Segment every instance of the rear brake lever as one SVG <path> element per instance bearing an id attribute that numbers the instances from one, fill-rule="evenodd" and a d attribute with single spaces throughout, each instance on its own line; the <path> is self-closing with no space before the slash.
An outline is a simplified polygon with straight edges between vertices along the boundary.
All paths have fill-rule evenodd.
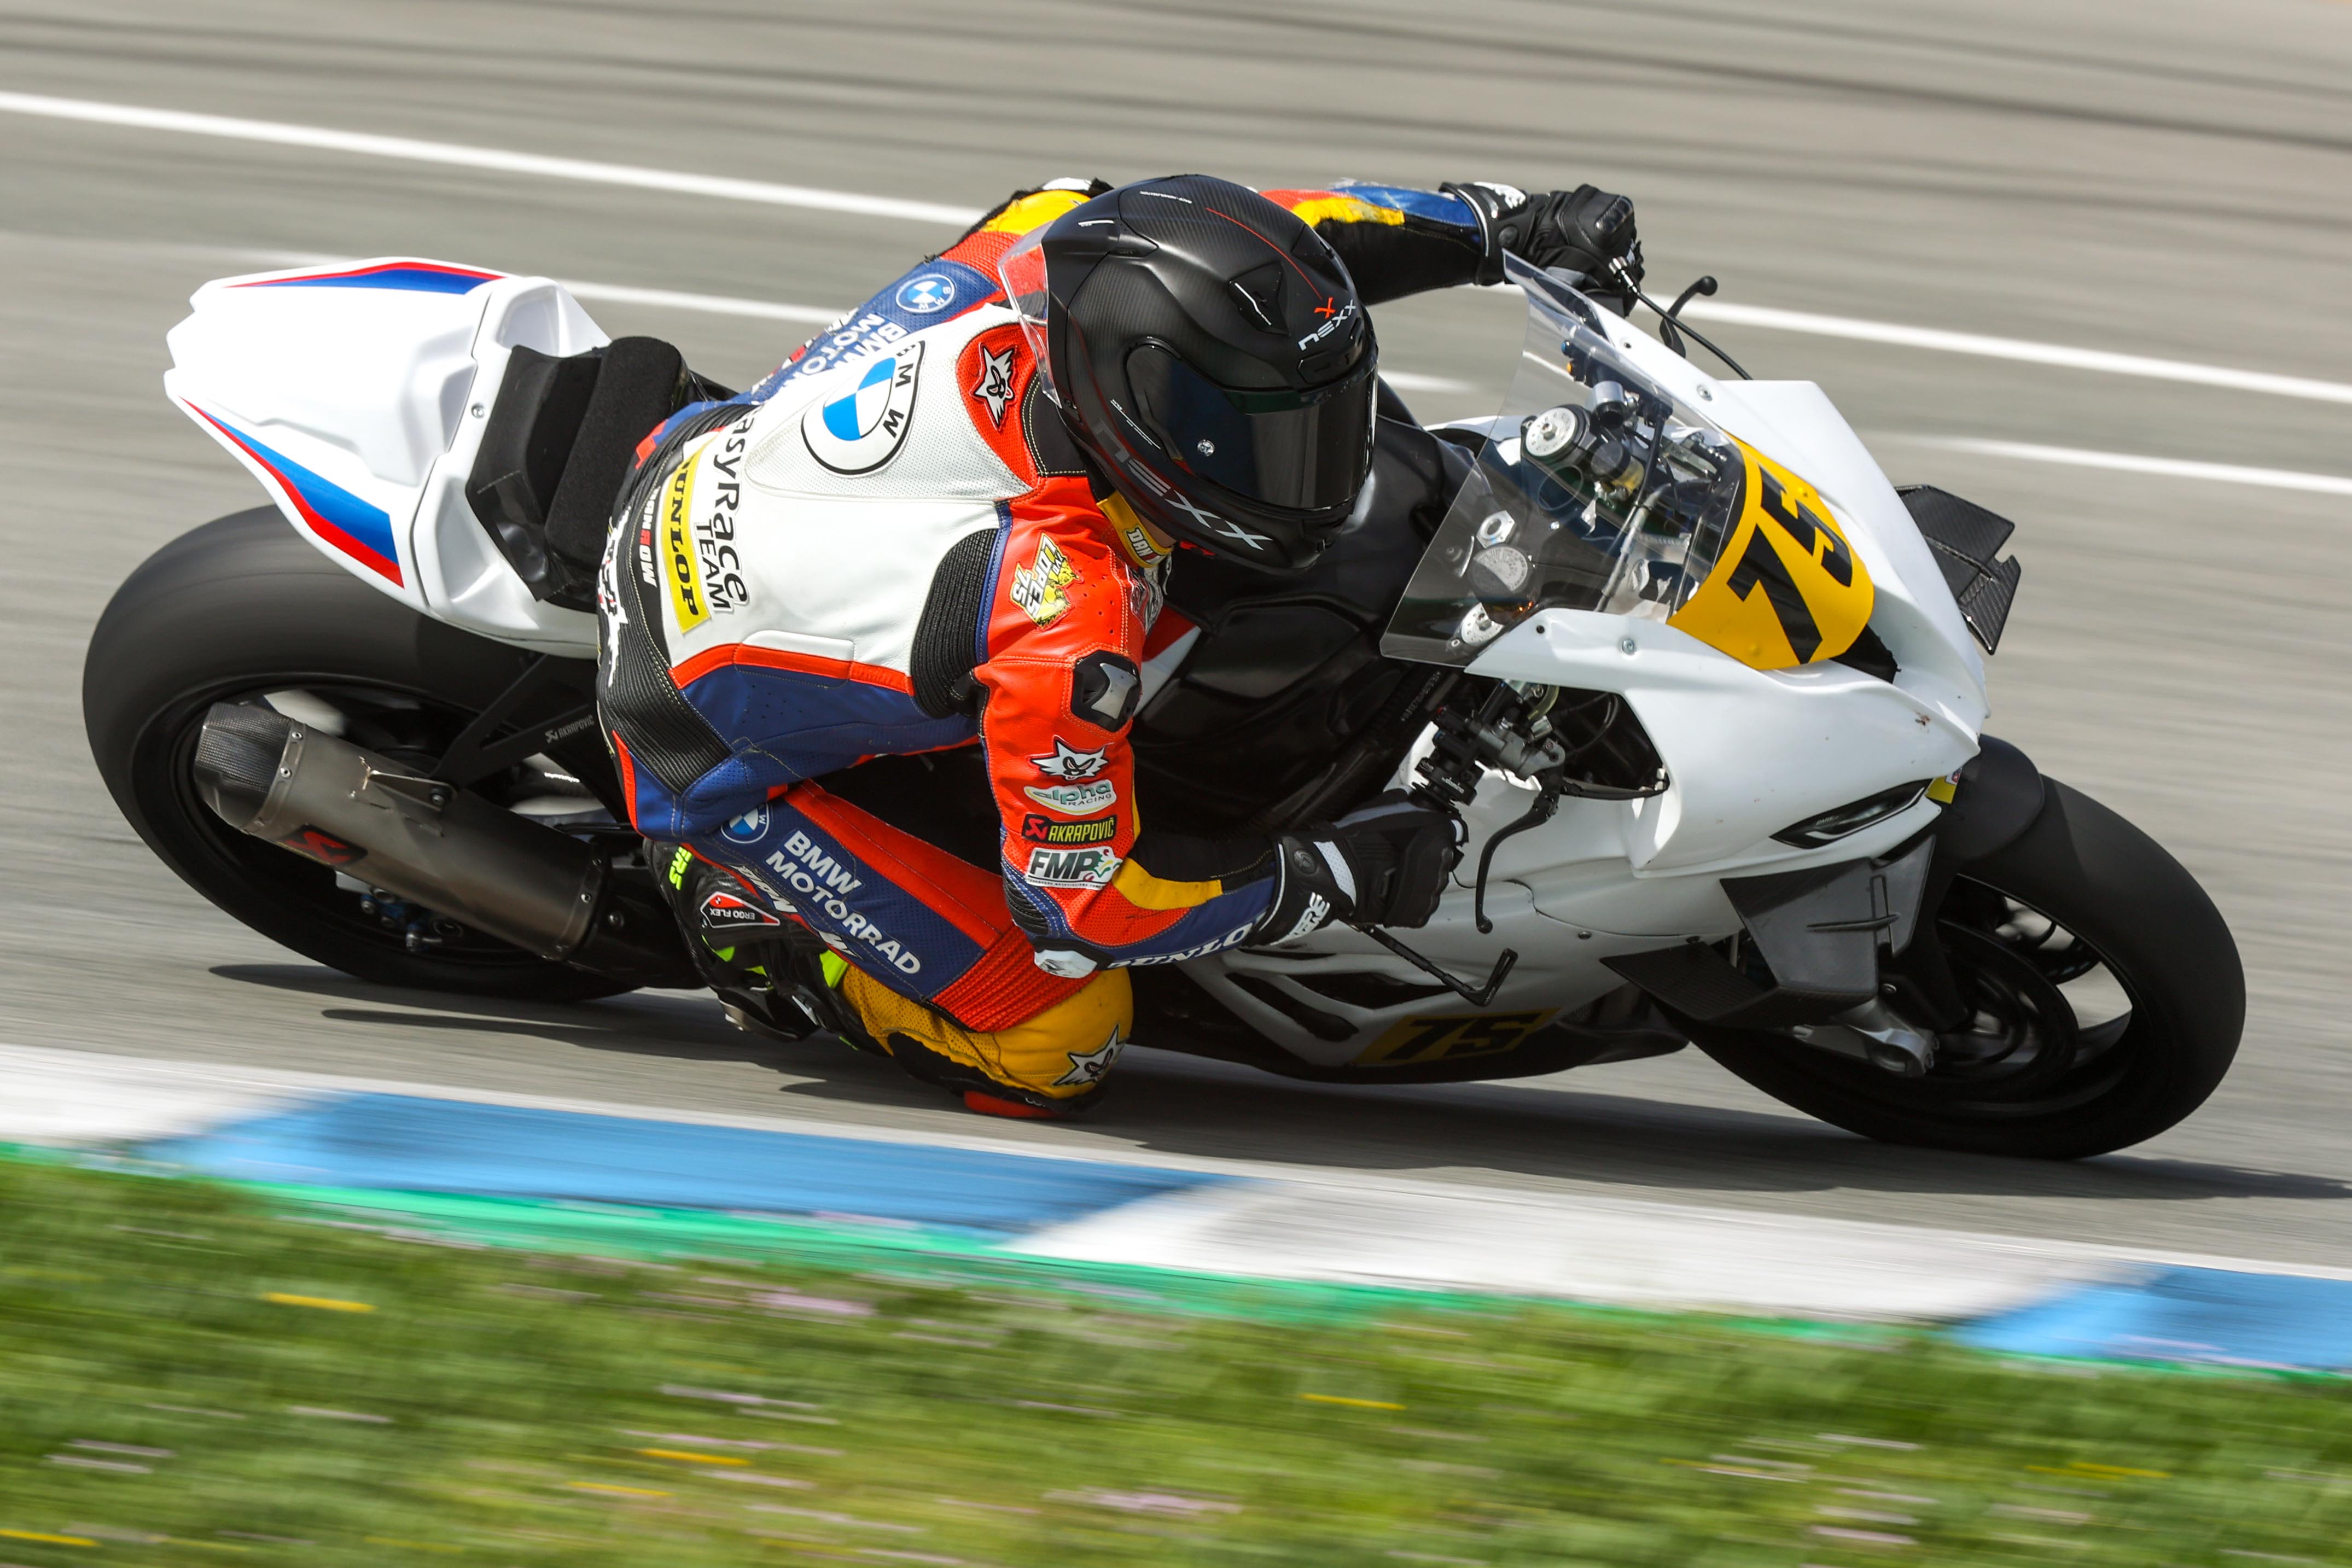
<path id="1" fill-rule="evenodd" d="M 1483 1009 L 1490 1005 L 1517 960 L 1517 951 L 1507 948 L 1500 954 L 1484 986 L 1475 989 L 1377 926 L 1364 925 L 1356 928 L 1437 980 L 1475 1008 Z"/>

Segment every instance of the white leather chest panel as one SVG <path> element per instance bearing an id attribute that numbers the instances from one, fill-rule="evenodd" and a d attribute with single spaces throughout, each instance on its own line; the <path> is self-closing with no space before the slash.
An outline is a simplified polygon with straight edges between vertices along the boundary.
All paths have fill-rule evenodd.
<path id="1" fill-rule="evenodd" d="M 761 410 L 751 442 L 748 483 L 778 496 L 997 500 L 1025 487 L 981 437 L 966 407 L 969 390 L 959 385 L 958 359 L 973 336 L 1015 319 L 1010 310 L 992 305 L 901 339 L 882 351 L 790 384 Z"/>
<path id="2" fill-rule="evenodd" d="M 787 386 L 779 397 L 695 443 L 654 497 L 655 552 L 662 564 L 672 666 L 734 643 L 908 673 L 913 635 L 940 559 L 959 538 L 998 527 L 997 503 L 1026 487 L 981 438 L 961 403 L 956 359 L 973 334 L 1013 319 L 1009 312 L 992 307 L 887 345 L 887 350 Z"/>

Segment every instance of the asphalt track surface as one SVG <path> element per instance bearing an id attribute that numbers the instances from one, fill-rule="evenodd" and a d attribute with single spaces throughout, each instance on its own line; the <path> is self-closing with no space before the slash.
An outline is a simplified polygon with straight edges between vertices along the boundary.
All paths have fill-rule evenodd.
<path id="1" fill-rule="evenodd" d="M 2312 0 L 2105 5 L 1655 4 L 803 5 L 503 0 L 383 5 L 89 0 L 0 9 L 0 89 L 209 112 L 977 206 L 1053 174 L 1204 169 L 1264 184 L 1492 176 L 1533 188 L 1590 181 L 1634 194 L 1657 281 L 1716 272 L 1729 300 L 2339 382 L 2352 371 L 2352 5 Z M 1129 1059 L 1117 1101 L 1089 1125 L 989 1129 L 1066 1147 L 1093 1144 L 2342 1265 L 2352 1256 L 2352 1061 L 2346 1043 L 2352 502 L 2338 495 L 2030 461 L 1933 444 L 1965 439 L 2352 476 L 2352 413 L 2341 404 L 1732 325 L 1720 337 L 1758 374 L 1822 381 L 1901 481 L 1935 481 L 2019 519 L 2025 590 L 1993 674 L 1996 732 L 2144 825 L 2200 876 L 2239 933 L 2253 1000 L 2240 1065 L 2215 1101 L 2183 1127 L 2126 1155 L 2055 1167 L 1881 1148 L 1792 1115 L 1693 1054 L 1508 1085 L 1327 1091 L 1148 1051 Z M 86 754 L 77 694 L 88 628 L 132 565 L 180 530 L 259 499 L 251 483 L 161 397 L 163 339 L 196 283 L 285 254 L 418 254 L 638 287 L 840 307 L 952 236 L 943 226 L 0 114 L 0 1040 L 696 1109 L 968 1131 L 971 1122 L 880 1063 L 825 1051 L 772 1052 L 725 1028 L 708 1001 L 653 993 L 577 1009 L 474 1005 L 361 987 L 263 942 L 198 901 L 144 851 L 114 811 Z M 1388 363 L 1470 389 L 1413 400 L 1430 416 L 1490 410 L 1517 341 L 1510 305 L 1465 293 L 1381 308 Z M 665 334 L 720 379 L 749 381 L 806 332 L 788 323 L 608 302 L 592 308 L 609 330 Z"/>

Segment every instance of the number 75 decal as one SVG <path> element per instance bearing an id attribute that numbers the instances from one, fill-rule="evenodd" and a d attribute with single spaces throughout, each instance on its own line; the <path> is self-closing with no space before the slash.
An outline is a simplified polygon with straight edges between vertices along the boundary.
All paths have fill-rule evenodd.
<path id="1" fill-rule="evenodd" d="M 1744 468 L 1740 507 L 1729 537 L 1705 580 L 1668 623 L 1758 669 L 1779 669 L 1832 659 L 1850 648 L 1869 621 L 1875 595 L 1868 574 L 1812 486 L 1741 442 Z"/>

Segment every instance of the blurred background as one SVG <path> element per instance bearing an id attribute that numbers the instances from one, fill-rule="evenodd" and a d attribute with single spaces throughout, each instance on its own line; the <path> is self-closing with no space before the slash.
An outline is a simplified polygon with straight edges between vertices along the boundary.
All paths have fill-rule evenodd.
<path id="1" fill-rule="evenodd" d="M 1003 1129 L 998 1135 L 1988 1230 L 2342 1264 L 2352 1168 L 2352 1062 L 2342 1027 L 2352 757 L 2352 6 L 2324 0 L 1708 4 L 867 4 L 79 0 L 0 8 L 0 89 L 739 177 L 977 209 L 1044 178 L 1202 170 L 1264 185 L 1493 178 L 1534 190 L 1591 182 L 1634 197 L 1657 293 L 1711 271 L 1724 303 L 1838 319 L 1828 325 L 1706 323 L 1754 372 L 1823 382 L 1898 482 L 1935 482 L 2017 519 L 2024 590 L 1993 672 L 1994 730 L 2151 831 L 2213 892 L 2244 948 L 2252 1002 L 2241 1064 L 2215 1101 L 2179 1130 L 2122 1156 L 2047 1169 L 1872 1146 L 1780 1110 L 1691 1053 L 1549 1080 L 1428 1090 L 1322 1090 L 1139 1052 L 1114 1114 L 1083 1129 Z M 415 254 L 573 280 L 606 329 L 668 337 L 714 377 L 748 383 L 836 310 L 953 237 L 953 225 L 778 206 L 0 112 L 0 468 L 11 480 L 0 594 L 0 1040 L 226 1063 L 255 1062 L 704 1112 L 802 1112 L 863 1125 L 937 1128 L 956 1116 L 882 1063 L 761 1051 L 700 999 L 646 995 L 572 1009 L 506 1007 L 370 990 L 292 959 L 194 899 L 130 833 L 95 779 L 76 697 L 87 629 L 131 566 L 176 533 L 260 497 L 161 394 L 164 334 L 204 278 L 326 256 Z M 1381 308 L 1383 355 L 1423 418 L 1491 412 L 1518 340 L 1515 302 L 1470 291 Z M 1891 326 L 2338 382 L 2340 394 L 2294 395 L 1919 346 Z M 2232 465 L 2262 475 L 2180 477 L 2160 460 Z M 2054 462 L 1966 442 L 2065 449 Z"/>

